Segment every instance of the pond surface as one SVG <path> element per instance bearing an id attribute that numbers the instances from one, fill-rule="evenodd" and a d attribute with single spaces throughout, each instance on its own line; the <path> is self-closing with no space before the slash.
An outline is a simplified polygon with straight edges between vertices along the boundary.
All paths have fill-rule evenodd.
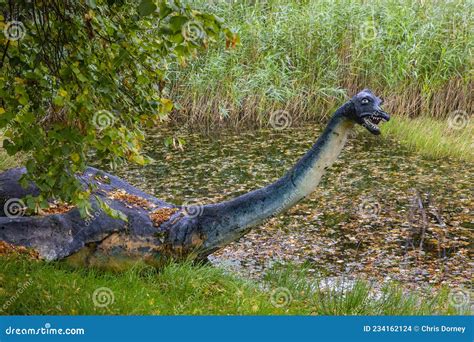
<path id="1" fill-rule="evenodd" d="M 357 131 L 349 140 L 339 159 L 328 171 L 317 191 L 284 214 L 277 216 L 212 256 L 211 263 L 252 278 L 259 278 L 275 263 L 305 263 L 311 272 L 328 277 L 359 277 L 383 281 L 398 280 L 408 287 L 468 284 L 472 278 L 472 239 L 474 226 L 472 164 L 442 160 L 430 160 L 406 151 L 394 141 L 371 136 L 366 131 Z M 170 129 L 150 132 L 145 150 L 157 162 L 144 167 L 125 167 L 117 173 L 136 186 L 166 201 L 174 203 L 208 203 L 226 200 L 272 182 L 282 176 L 312 145 L 321 131 L 316 125 L 301 128 L 241 133 L 226 132 L 212 137 L 186 133 L 174 133 L 187 141 L 183 149 L 163 145 L 164 138 L 174 134 Z"/>

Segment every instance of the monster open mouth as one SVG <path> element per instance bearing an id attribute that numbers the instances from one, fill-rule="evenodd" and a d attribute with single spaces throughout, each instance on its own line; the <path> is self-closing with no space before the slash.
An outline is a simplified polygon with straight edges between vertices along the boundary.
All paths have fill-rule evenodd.
<path id="1" fill-rule="evenodd" d="M 363 126 L 373 134 L 378 135 L 380 134 L 380 129 L 377 125 L 381 122 L 385 122 L 390 120 L 390 116 L 385 112 L 384 112 L 380 110 L 366 115 L 362 117 L 362 126 Z"/>

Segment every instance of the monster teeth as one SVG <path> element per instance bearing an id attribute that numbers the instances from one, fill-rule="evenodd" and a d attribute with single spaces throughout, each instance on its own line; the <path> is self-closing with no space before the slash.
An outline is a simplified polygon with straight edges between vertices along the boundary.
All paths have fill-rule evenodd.
<path id="1" fill-rule="evenodd" d="M 363 120 L 365 124 L 371 127 L 372 127 L 376 126 L 371 122 L 370 118 L 364 118 Z"/>
<path id="2" fill-rule="evenodd" d="M 371 122 L 370 118 L 363 118 L 363 121 L 365 125 L 369 128 L 373 130 L 378 130 L 378 126 L 375 124 Z"/>

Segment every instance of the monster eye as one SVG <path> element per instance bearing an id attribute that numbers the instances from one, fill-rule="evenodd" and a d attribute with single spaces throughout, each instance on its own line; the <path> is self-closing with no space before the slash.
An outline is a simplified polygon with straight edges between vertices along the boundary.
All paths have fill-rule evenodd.
<path id="1" fill-rule="evenodd" d="M 365 98 L 361 100 L 361 103 L 364 104 L 368 104 L 369 102 L 370 101 L 366 98 Z"/>

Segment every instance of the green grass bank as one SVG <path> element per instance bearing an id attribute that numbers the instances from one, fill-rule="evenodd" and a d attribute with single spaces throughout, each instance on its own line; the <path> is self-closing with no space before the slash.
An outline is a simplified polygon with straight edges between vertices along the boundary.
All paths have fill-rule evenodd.
<path id="1" fill-rule="evenodd" d="M 188 263 L 170 264 L 159 272 L 150 267 L 138 265 L 123 273 L 102 272 L 91 269 L 76 270 L 64 264 L 33 261 L 18 257 L 0 257 L 0 299 L 2 314 L 30 315 L 35 314 L 58 315 L 93 314 L 113 314 L 136 315 L 144 314 L 165 315 L 187 314 L 254 315 L 292 314 L 313 315 L 407 315 L 458 314 L 457 308 L 450 306 L 448 289 L 444 288 L 431 294 L 407 293 L 394 284 L 384 286 L 375 296 L 370 283 L 359 280 L 349 288 L 342 290 L 315 288 L 305 277 L 304 268 L 293 267 L 276 269 L 267 275 L 264 286 L 227 274 L 219 269 L 208 266 L 192 265 Z"/>

